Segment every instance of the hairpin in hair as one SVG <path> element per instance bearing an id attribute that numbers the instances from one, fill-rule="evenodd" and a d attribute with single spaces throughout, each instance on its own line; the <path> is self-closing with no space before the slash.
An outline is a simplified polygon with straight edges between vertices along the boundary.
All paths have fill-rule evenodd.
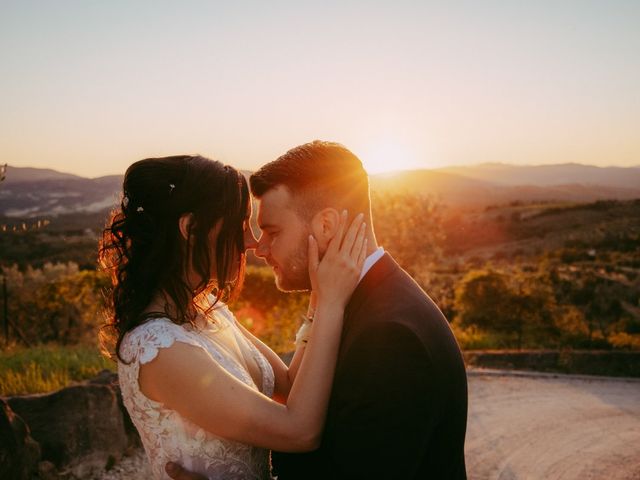
<path id="1" fill-rule="evenodd" d="M 171 183 L 169 185 L 169 192 L 170 196 L 172 194 L 174 189 L 175 189 L 175 184 Z"/>
<path id="2" fill-rule="evenodd" d="M 138 206 L 136 210 L 136 212 L 140 213 L 144 212 L 144 208 L 142 206 Z"/>

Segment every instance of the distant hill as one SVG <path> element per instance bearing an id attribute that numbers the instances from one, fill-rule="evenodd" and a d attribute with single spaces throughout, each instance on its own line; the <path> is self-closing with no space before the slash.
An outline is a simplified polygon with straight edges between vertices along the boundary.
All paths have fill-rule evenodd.
<path id="1" fill-rule="evenodd" d="M 568 203 L 507 205 L 450 217 L 445 225 L 447 241 L 445 249 L 452 258 L 461 253 L 468 258 L 522 255 L 533 256 L 538 252 L 566 249 L 582 249 L 583 260 L 591 260 L 586 253 L 592 249 L 599 252 L 612 251 L 630 253 L 628 266 L 633 265 L 632 257 L 637 248 L 640 231 L 640 199 L 626 201 L 603 201 L 575 204 Z M 633 275 L 637 290 L 640 285 L 640 278 Z M 619 259 L 612 259 L 613 264 Z"/>
<path id="2" fill-rule="evenodd" d="M 13 167 L 9 165 L 6 171 L 6 177 L 2 184 L 8 184 L 24 182 L 30 182 L 46 180 L 58 180 L 79 179 L 83 178 L 72 174 L 59 172 L 55 170 L 25 167 Z"/>
<path id="3" fill-rule="evenodd" d="M 423 170 L 407 171 L 371 176 L 371 186 L 373 191 L 401 191 L 433 195 L 446 204 L 466 206 L 482 206 L 520 201 L 530 202 L 537 201 L 591 202 L 596 200 L 613 199 L 623 200 L 640 198 L 640 168 L 633 167 L 625 168 L 614 167 L 604 168 L 579 165 L 560 165 L 525 167 L 497 164 L 487 164 L 473 167 L 455 167 L 433 170 Z"/>
<path id="4" fill-rule="evenodd" d="M 372 191 L 385 191 L 404 192 L 412 194 L 416 193 L 436 196 L 445 201 L 452 201 L 457 204 L 466 200 L 494 198 L 496 186 L 491 183 L 441 171 L 429 170 L 414 170 L 387 174 L 373 175 L 370 179 Z"/>
<path id="5" fill-rule="evenodd" d="M 603 186 L 636 189 L 640 188 L 640 167 L 599 167 L 572 163 L 553 165 L 523 166 L 495 163 L 489 163 L 472 166 L 461 166 L 440 168 L 435 171 L 463 176 L 467 178 L 508 186 L 553 186 L 574 184 Z"/>
<path id="6" fill-rule="evenodd" d="M 540 166 L 516 166 L 500 164 L 486 164 L 472 167 L 452 167 L 434 170 L 419 170 L 371 176 L 372 191 L 402 191 L 434 195 L 446 204 L 476 207 L 520 201 L 555 201 L 588 202 L 605 199 L 617 199 L 622 200 L 640 198 L 640 167 L 623 168 L 617 167 L 602 168 L 575 164 Z M 75 214 L 88 214 L 107 211 L 117 203 L 123 179 L 122 175 L 114 175 L 91 179 L 47 169 L 9 167 L 7 171 L 6 180 L 0 183 L 0 216 L 15 218 L 29 218 Z"/>
<path id="7" fill-rule="evenodd" d="M 109 210 L 117 201 L 117 196 L 122 184 L 122 176 L 116 175 L 91 179 L 46 169 L 26 168 L 19 168 L 8 166 L 6 174 L 6 178 L 0 185 L 0 215 L 16 218 L 28 218 L 83 213 L 92 213 Z"/>

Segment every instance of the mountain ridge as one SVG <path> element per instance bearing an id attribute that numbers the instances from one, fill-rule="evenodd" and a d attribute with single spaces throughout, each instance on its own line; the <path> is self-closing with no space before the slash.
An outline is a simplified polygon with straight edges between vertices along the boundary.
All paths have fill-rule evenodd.
<path id="1" fill-rule="evenodd" d="M 467 177 L 505 185 L 526 185 L 549 186 L 568 184 L 605 185 L 627 188 L 640 188 L 640 167 L 604 167 L 574 163 L 570 163 L 546 165 L 515 165 L 490 163 L 468 166 L 460 166 L 444 167 L 436 170 L 438 171 L 462 175 Z"/>
<path id="2" fill-rule="evenodd" d="M 551 165 L 526 166 L 494 163 L 463 167 L 459 166 L 394 172 L 371 176 L 371 187 L 374 192 L 390 191 L 434 195 L 447 204 L 462 206 L 479 206 L 519 201 L 560 201 L 583 202 L 607 199 L 625 199 L 640 198 L 640 167 L 599 167 L 572 163 Z M 30 218 L 78 213 L 92 213 L 109 210 L 117 203 L 121 190 L 123 175 L 109 175 L 93 178 L 87 178 L 50 169 L 8 166 L 5 180 L 0 185 L 0 215 L 15 218 Z M 243 171 L 246 176 L 251 172 Z"/>

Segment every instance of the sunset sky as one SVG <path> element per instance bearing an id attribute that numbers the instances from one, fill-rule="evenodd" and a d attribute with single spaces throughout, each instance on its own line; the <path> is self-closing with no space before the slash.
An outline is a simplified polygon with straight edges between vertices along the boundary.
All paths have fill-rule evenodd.
<path id="1" fill-rule="evenodd" d="M 139 158 L 196 152 L 249 170 L 275 158 L 291 147 L 317 138 L 342 142 L 361 157 L 370 171 L 495 162 L 534 164 L 577 162 L 597 165 L 640 166 L 640 0 L 488 1 L 272 1 L 268 2 L 162 1 L 13 1 L 0 2 L 0 164 L 49 168 L 91 177 L 122 172 Z"/>

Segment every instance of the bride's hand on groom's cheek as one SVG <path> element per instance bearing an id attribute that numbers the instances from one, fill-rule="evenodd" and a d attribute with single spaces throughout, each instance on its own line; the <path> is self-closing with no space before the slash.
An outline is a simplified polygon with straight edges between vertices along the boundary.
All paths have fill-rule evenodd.
<path id="1" fill-rule="evenodd" d="M 321 261 L 320 259 L 318 242 L 314 236 L 310 235 L 308 249 L 309 274 L 312 291 L 316 296 L 318 301 L 323 299 L 329 303 L 346 305 L 358 281 L 366 256 L 367 247 L 366 226 L 363 213 L 357 214 L 347 229 L 347 223 L 348 215 L 345 209 L 341 214 L 336 233 L 330 240 Z"/>
<path id="2" fill-rule="evenodd" d="M 165 470 L 168 476 L 175 480 L 207 480 L 206 477 L 199 474 L 193 473 L 185 469 L 180 465 L 176 463 L 172 462 L 168 462 L 165 466 Z"/>

